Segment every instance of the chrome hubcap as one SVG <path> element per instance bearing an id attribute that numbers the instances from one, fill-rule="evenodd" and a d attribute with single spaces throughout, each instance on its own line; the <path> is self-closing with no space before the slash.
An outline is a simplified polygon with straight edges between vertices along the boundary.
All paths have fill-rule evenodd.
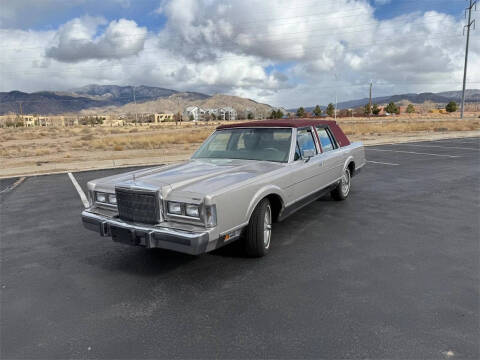
<path id="1" fill-rule="evenodd" d="M 343 176 L 342 177 L 342 182 L 341 189 L 344 196 L 347 196 L 349 192 L 350 188 L 350 171 L 347 169 L 346 169 Z"/>
<path id="2" fill-rule="evenodd" d="M 268 249 L 270 245 L 271 234 L 272 224 L 272 216 L 271 207 L 267 206 L 265 213 L 264 222 L 264 245 L 265 249 Z"/>

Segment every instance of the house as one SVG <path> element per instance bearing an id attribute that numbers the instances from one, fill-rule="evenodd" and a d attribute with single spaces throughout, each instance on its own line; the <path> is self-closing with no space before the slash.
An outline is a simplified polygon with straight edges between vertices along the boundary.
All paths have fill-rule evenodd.
<path id="1" fill-rule="evenodd" d="M 188 106 L 184 111 L 184 116 L 183 118 L 188 121 L 191 120 L 191 121 L 195 121 L 204 120 L 204 115 L 206 114 L 206 110 L 201 108 L 198 106 Z"/>

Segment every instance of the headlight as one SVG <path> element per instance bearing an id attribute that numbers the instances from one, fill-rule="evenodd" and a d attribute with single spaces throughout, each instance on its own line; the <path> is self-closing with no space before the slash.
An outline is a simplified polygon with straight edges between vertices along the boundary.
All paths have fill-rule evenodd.
<path id="1" fill-rule="evenodd" d="M 95 201 L 99 203 L 106 204 L 117 205 L 117 201 L 116 196 L 115 194 L 111 194 L 100 192 L 95 192 Z"/>
<path id="2" fill-rule="evenodd" d="M 172 214 L 181 215 L 182 213 L 181 204 L 177 202 L 168 202 L 168 212 Z"/>
<path id="3" fill-rule="evenodd" d="M 216 206 L 214 205 L 210 205 L 212 206 L 206 206 L 205 209 L 205 223 L 207 227 L 215 227 L 217 224 L 217 217 Z"/>
<path id="4" fill-rule="evenodd" d="M 190 217 L 200 218 L 200 214 L 199 207 L 196 205 L 187 204 L 186 207 L 186 215 Z"/>
<path id="5" fill-rule="evenodd" d="M 105 193 L 97 192 L 96 193 L 96 201 L 99 202 L 106 203 L 107 201 L 107 197 Z"/>
<path id="6" fill-rule="evenodd" d="M 108 197 L 108 202 L 113 205 L 116 205 L 117 203 L 116 195 L 114 194 L 109 194 Z"/>

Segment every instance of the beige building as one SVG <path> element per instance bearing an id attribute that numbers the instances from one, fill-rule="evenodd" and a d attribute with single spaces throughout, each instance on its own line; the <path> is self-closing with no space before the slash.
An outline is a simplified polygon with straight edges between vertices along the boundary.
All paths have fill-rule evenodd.
<path id="1" fill-rule="evenodd" d="M 166 121 L 173 121 L 174 119 L 174 114 L 172 113 L 155 113 L 154 116 L 154 123 L 158 123 Z"/>

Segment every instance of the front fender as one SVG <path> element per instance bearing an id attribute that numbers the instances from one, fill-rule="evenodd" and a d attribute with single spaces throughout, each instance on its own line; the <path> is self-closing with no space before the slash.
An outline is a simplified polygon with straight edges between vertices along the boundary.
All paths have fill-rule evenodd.
<path id="1" fill-rule="evenodd" d="M 286 194 L 284 192 L 280 187 L 272 185 L 268 185 L 259 189 L 252 198 L 249 204 L 247 211 L 246 218 L 248 222 L 254 210 L 260 201 L 264 198 L 270 195 L 276 195 L 280 197 L 282 204 L 282 208 L 283 210 L 286 198 Z"/>

